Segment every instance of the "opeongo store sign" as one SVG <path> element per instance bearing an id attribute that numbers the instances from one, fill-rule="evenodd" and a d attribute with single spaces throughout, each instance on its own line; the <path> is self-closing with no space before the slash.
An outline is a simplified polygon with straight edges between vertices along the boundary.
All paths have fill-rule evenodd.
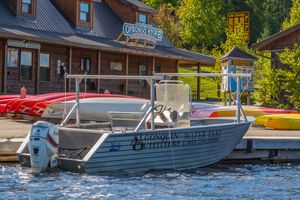
<path id="1" fill-rule="evenodd" d="M 123 31 L 124 35 L 128 36 L 132 39 L 142 39 L 147 40 L 153 42 L 162 41 L 163 37 L 163 32 L 161 29 L 155 28 L 150 25 L 141 24 L 137 23 L 137 24 L 124 23 L 123 27 Z"/>

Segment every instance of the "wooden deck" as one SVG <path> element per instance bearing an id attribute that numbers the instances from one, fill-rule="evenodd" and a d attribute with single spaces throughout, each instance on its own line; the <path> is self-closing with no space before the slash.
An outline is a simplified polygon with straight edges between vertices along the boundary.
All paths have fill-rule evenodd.
<path id="1" fill-rule="evenodd" d="M 224 161 L 237 162 L 269 161 L 273 162 L 280 161 L 288 162 L 295 161 L 300 162 L 300 131 L 281 131 L 263 128 L 264 127 L 251 127 L 247 134 L 244 136 L 243 140 L 239 143 L 235 149 Z M 21 143 L 28 133 L 33 123 L 25 120 L 12 120 L 4 118 L 0 118 L 0 162 L 4 162 L 17 161 L 16 152 Z"/>

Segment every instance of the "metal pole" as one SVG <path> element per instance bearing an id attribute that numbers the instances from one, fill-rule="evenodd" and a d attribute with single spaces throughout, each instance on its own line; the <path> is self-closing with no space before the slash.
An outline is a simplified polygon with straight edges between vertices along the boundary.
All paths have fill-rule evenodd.
<path id="1" fill-rule="evenodd" d="M 153 79 L 151 79 L 151 109 L 152 107 L 151 114 L 151 129 L 154 130 L 155 128 L 154 119 L 154 115 L 155 99 L 155 86 L 154 88 L 155 84 L 155 80 Z"/>
<path id="2" fill-rule="evenodd" d="M 237 105 L 237 122 L 240 123 L 240 77 L 237 77 L 237 89 L 236 93 Z"/>
<path id="3" fill-rule="evenodd" d="M 76 82 L 76 102 L 77 106 L 76 111 L 76 124 L 78 125 L 80 124 L 79 111 L 79 106 L 80 108 L 79 101 L 79 95 L 80 91 L 79 86 L 79 80 L 77 77 Z"/>

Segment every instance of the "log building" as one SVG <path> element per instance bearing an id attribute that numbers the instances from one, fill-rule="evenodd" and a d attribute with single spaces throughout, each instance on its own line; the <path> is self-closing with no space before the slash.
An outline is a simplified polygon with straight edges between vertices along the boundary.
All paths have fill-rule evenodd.
<path id="1" fill-rule="evenodd" d="M 123 34 L 124 24 L 136 24 L 150 27 L 151 31 L 156 30 L 151 21 L 151 15 L 155 14 L 156 10 L 136 0 L 0 0 L 0 7 L 0 88 L 2 93 L 19 93 L 21 87 L 25 86 L 30 94 L 65 91 L 65 85 L 67 90 L 73 90 L 71 83 L 65 84 L 64 76 L 65 72 L 70 74 L 133 75 L 152 75 L 153 71 L 158 72 L 177 72 L 179 66 L 183 65 L 198 66 L 202 65 L 209 66 L 214 65 L 215 61 L 212 57 L 201 54 L 174 48 L 166 38 L 156 34 L 159 39 L 152 45 L 144 38 L 131 38 Z M 138 96 L 148 96 L 149 90 L 145 81 L 91 80 L 86 82 L 85 87 L 86 91 L 102 92 L 107 89 L 114 93 L 126 94 Z"/>

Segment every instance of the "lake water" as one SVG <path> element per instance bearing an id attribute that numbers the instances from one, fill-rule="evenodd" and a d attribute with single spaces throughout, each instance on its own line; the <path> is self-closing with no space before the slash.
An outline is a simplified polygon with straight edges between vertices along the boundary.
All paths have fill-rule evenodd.
<path id="1" fill-rule="evenodd" d="M 31 169 L 18 166 L 9 166 L 0 164 L 0 199 L 106 199 L 132 199 L 136 200 L 141 199 L 182 199 L 186 200 L 193 199 L 300 199 L 300 165 L 285 164 L 267 165 L 248 165 L 218 164 L 210 167 L 180 172 L 148 172 L 144 174 L 122 176 L 77 174 L 59 171 L 37 175 L 32 174 Z"/>

